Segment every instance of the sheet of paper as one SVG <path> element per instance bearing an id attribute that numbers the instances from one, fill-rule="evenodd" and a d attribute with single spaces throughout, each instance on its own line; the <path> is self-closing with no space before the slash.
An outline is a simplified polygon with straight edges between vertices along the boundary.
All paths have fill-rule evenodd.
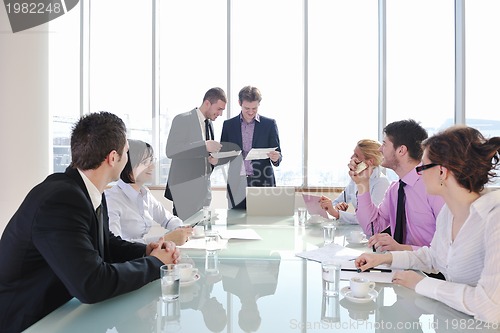
<path id="1" fill-rule="evenodd" d="M 319 202 L 321 198 L 321 196 L 306 194 L 302 194 L 307 210 L 308 211 L 310 215 L 320 215 L 321 217 L 328 218 L 328 214 L 327 213 L 321 206 Z"/>
<path id="2" fill-rule="evenodd" d="M 353 259 L 354 259 L 364 252 L 363 251 L 345 247 L 337 244 L 332 244 L 313 250 L 297 253 L 296 256 L 301 257 L 306 259 L 320 262 L 333 259 L 333 258 L 347 261 Z"/>
<path id="3" fill-rule="evenodd" d="M 229 230 L 225 229 L 227 230 L 221 230 L 219 234 L 223 239 L 240 239 L 257 240 L 261 240 L 262 238 L 258 235 L 256 231 L 252 229 L 247 229 Z"/>
<path id="4" fill-rule="evenodd" d="M 241 151 L 237 151 L 233 150 L 232 151 L 228 151 L 213 153 L 210 154 L 212 157 L 221 159 L 222 158 L 226 158 L 240 155 L 241 153 Z"/>
<path id="5" fill-rule="evenodd" d="M 191 239 L 187 242 L 181 246 L 178 246 L 178 248 L 183 249 L 199 249 L 206 250 L 205 239 L 206 238 L 202 237 L 201 238 Z M 219 239 L 220 250 L 221 249 L 226 249 L 228 240 L 226 239 Z"/>
<path id="6" fill-rule="evenodd" d="M 277 147 L 273 147 L 275 148 L 254 148 L 249 151 L 245 159 L 246 160 L 251 160 L 266 159 L 268 158 L 267 154 L 277 149 Z"/>

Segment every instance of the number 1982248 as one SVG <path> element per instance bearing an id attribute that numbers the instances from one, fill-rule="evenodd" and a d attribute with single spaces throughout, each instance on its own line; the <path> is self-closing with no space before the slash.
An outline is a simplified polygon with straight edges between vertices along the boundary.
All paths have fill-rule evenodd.
<path id="1" fill-rule="evenodd" d="M 53 13 L 58 14 L 64 11 L 61 3 L 47 3 L 47 4 L 40 2 L 41 3 L 29 2 L 31 3 L 25 2 L 15 2 L 13 3 L 6 3 L 7 14 L 15 13 L 13 14 L 45 14 L 49 13 L 49 14 Z"/>

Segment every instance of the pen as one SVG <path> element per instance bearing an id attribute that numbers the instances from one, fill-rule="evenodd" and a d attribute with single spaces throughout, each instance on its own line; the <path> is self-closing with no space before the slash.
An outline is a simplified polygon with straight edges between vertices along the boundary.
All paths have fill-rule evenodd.
<path id="1" fill-rule="evenodd" d="M 346 194 L 344 189 L 343 194 L 345 204 L 346 202 Z"/>
<path id="2" fill-rule="evenodd" d="M 372 220 L 371 225 L 372 236 L 374 236 L 374 227 L 373 222 Z M 373 252 L 376 252 L 376 249 L 374 244 L 372 247 Z"/>
<path id="3" fill-rule="evenodd" d="M 340 269 L 343 271 L 355 271 L 359 273 L 366 272 L 385 272 L 389 273 L 393 271 L 390 269 L 374 268 L 368 269 L 364 271 L 363 271 L 359 268 L 355 269 Z"/>
<path id="4" fill-rule="evenodd" d="M 202 220 L 198 221 L 191 225 L 192 228 L 193 226 L 193 228 L 198 225 L 201 221 Z"/>

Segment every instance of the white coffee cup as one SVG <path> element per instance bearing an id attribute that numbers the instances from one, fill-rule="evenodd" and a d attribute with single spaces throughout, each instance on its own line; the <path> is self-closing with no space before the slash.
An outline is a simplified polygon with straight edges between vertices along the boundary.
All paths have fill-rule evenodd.
<path id="1" fill-rule="evenodd" d="M 179 275 L 181 282 L 185 282 L 193 280 L 197 273 L 198 273 L 198 269 L 193 267 L 193 265 L 189 263 L 179 263 L 181 264 L 177 264 L 177 265 L 179 269 Z"/>
<path id="2" fill-rule="evenodd" d="M 204 235 L 204 226 L 202 225 L 198 225 L 193 228 L 193 236 L 196 237 L 203 237 Z"/>
<path id="3" fill-rule="evenodd" d="M 353 297 L 361 298 L 365 298 L 368 296 L 369 292 L 373 290 L 375 286 L 375 282 L 369 281 L 368 279 L 360 277 L 352 277 L 350 280 L 350 285 L 351 293 Z"/>
<path id="4" fill-rule="evenodd" d="M 364 240 L 366 236 L 362 231 L 356 230 L 354 230 L 350 232 L 350 239 L 352 242 L 356 242 L 358 243 Z"/>

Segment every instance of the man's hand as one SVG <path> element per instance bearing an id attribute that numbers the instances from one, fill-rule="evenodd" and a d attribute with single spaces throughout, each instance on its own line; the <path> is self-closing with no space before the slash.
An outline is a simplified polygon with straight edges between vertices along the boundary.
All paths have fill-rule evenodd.
<path id="1" fill-rule="evenodd" d="M 222 147 L 222 146 L 219 142 L 212 140 L 209 140 L 205 141 L 207 151 L 210 153 L 215 153 L 219 152 Z"/>
<path id="2" fill-rule="evenodd" d="M 267 154 L 267 155 L 271 160 L 274 164 L 275 163 L 280 159 L 281 155 L 279 151 L 272 151 Z"/>
<path id="3" fill-rule="evenodd" d="M 177 248 L 174 242 L 170 241 L 165 241 L 161 237 L 158 242 L 148 244 L 146 250 L 146 254 L 156 257 L 160 260 L 165 264 L 174 263 L 174 264 L 178 263 L 178 259 L 180 256 L 180 252 Z M 148 250 L 151 252 L 148 254 Z"/>

